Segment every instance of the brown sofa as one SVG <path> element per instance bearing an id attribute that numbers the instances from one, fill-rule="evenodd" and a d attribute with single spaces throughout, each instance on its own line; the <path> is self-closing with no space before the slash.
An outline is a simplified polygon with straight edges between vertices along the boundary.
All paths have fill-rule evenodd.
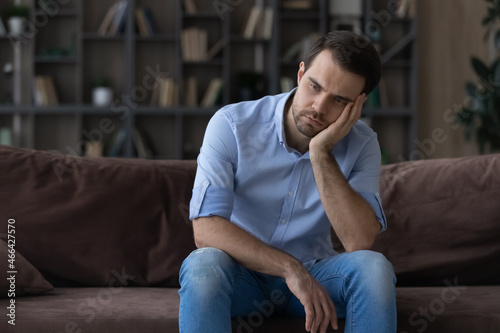
<path id="1" fill-rule="evenodd" d="M 188 208 L 196 165 L 195 161 L 160 161 L 131 159 L 70 157 L 50 152 L 36 151 L 0 146 L 0 267 L 1 273 L 0 332 L 178 332 L 178 270 L 184 258 L 195 248 L 188 213 Z M 465 158 L 404 162 L 382 167 L 381 194 L 389 226 L 377 239 L 374 250 L 384 253 L 393 264 L 397 275 L 398 333 L 429 332 L 500 332 L 500 154 Z M 233 318 L 233 332 L 304 332 L 304 319 L 273 317 L 272 306 L 255 312 L 246 318 Z"/>

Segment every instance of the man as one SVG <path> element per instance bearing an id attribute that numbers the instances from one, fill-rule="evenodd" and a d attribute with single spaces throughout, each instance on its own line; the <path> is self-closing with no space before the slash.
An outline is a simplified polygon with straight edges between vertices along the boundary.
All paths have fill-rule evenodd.
<path id="1" fill-rule="evenodd" d="M 366 97 L 376 86 L 380 78 L 380 59 L 374 47 L 356 34 L 344 31 L 329 32 L 314 44 L 299 68 L 296 89 L 289 93 L 226 106 L 217 112 L 208 124 L 200 154 L 190 210 L 197 248 L 184 262 L 180 272 L 181 296 L 179 323 L 181 332 L 231 332 L 231 317 L 244 317 L 257 310 L 259 304 L 272 302 L 272 315 L 305 316 L 305 330 L 312 332 L 325 332 L 330 324 L 336 330 L 338 318 L 346 318 L 346 332 L 396 332 L 395 278 L 392 266 L 381 254 L 369 251 L 378 233 L 387 227 L 378 192 L 380 165 L 380 151 L 375 132 L 359 120 Z M 330 227 L 334 230 L 347 251 L 340 254 L 332 250 Z"/>

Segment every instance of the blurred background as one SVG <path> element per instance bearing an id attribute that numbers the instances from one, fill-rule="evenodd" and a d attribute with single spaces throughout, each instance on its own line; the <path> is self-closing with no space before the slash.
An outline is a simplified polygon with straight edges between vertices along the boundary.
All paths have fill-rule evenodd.
<path id="1" fill-rule="evenodd" d="M 378 88 L 370 96 L 363 110 L 363 119 L 378 133 L 384 163 L 423 159 L 468 156 L 500 150 L 500 66 L 497 61 L 499 0 L 264 0 L 3 0 L 0 4 L 0 144 L 55 151 L 73 155 L 110 156 L 164 159 L 196 159 L 209 118 L 223 105 L 289 91 L 295 86 L 298 66 L 308 48 L 317 37 L 331 30 L 351 30 L 370 40 L 379 50 L 383 64 L 383 78 Z"/>

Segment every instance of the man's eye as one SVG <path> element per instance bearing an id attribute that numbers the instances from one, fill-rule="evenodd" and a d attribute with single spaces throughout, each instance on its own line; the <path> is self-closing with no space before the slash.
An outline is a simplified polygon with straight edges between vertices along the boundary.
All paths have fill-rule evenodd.
<path id="1" fill-rule="evenodd" d="M 319 91 L 319 87 L 317 85 L 313 84 L 310 85 L 312 89 L 317 91 L 318 89 Z"/>
<path id="2" fill-rule="evenodd" d="M 344 104 L 344 100 L 340 98 L 335 98 L 335 103 L 340 104 Z"/>

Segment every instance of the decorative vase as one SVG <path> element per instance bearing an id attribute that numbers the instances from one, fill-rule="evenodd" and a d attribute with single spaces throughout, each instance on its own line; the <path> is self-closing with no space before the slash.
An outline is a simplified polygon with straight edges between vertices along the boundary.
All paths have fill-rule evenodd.
<path id="1" fill-rule="evenodd" d="M 93 89 L 92 93 L 92 97 L 93 105 L 98 107 L 109 106 L 111 105 L 113 98 L 113 90 L 109 87 L 97 87 Z"/>
<path id="2" fill-rule="evenodd" d="M 24 19 L 21 17 L 10 17 L 8 21 L 9 30 L 12 36 L 17 37 L 21 36 L 24 32 Z"/>

